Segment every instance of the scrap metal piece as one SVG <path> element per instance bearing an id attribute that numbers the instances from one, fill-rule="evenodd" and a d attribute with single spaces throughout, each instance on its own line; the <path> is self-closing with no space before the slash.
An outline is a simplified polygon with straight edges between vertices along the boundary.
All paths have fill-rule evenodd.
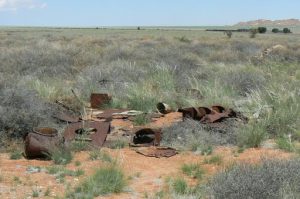
<path id="1" fill-rule="evenodd" d="M 39 158 L 48 158 L 51 154 L 51 150 L 56 147 L 61 143 L 61 141 L 58 136 L 58 131 L 53 128 L 43 127 L 41 128 L 35 128 L 34 127 L 33 132 L 28 133 L 25 137 L 24 140 L 25 145 L 24 150 L 26 158 L 30 159 Z"/>
<path id="2" fill-rule="evenodd" d="M 103 106 L 105 104 L 109 103 L 111 101 L 112 97 L 110 95 L 101 93 L 92 93 L 90 97 L 91 108 L 99 108 Z"/>
<path id="3" fill-rule="evenodd" d="M 150 146 L 159 146 L 162 138 L 161 137 L 161 131 L 160 129 L 142 128 L 135 132 L 135 134 L 133 138 L 133 142 L 135 145 Z"/>
<path id="4" fill-rule="evenodd" d="M 142 147 L 135 150 L 136 152 L 143 155 L 147 157 L 154 157 L 159 158 L 164 157 L 168 158 L 173 156 L 179 153 L 175 149 L 168 147 Z"/>
<path id="5" fill-rule="evenodd" d="M 199 108 L 194 107 L 179 109 L 178 112 L 182 112 L 183 114 L 183 119 L 187 118 L 191 118 L 192 119 L 197 120 L 203 123 L 212 123 L 219 122 L 226 118 L 233 117 L 237 117 L 237 113 L 231 109 L 227 109 L 222 106 L 218 105 L 215 105 L 210 108 L 206 107 L 197 107 Z"/>
<path id="6" fill-rule="evenodd" d="M 97 118 L 99 119 L 103 119 L 108 122 L 111 121 L 112 121 L 113 115 L 114 114 L 121 113 L 129 110 L 127 109 L 109 109 L 105 110 L 101 113 L 96 115 Z"/>
<path id="7" fill-rule="evenodd" d="M 55 118 L 61 121 L 71 123 L 75 123 L 80 121 L 80 118 L 76 116 L 74 116 L 70 114 L 68 114 L 64 112 L 61 112 L 53 116 Z"/>
<path id="8" fill-rule="evenodd" d="M 179 109 L 178 112 L 182 112 L 183 114 L 183 118 L 190 118 L 196 120 L 201 120 L 206 114 L 210 114 L 211 112 L 211 110 L 209 108 L 205 107 L 188 107 L 190 108 Z"/>
<path id="9" fill-rule="evenodd" d="M 90 141 L 93 146 L 99 147 L 103 146 L 104 143 L 106 139 L 107 135 L 110 131 L 110 123 L 106 122 L 94 121 L 84 121 L 86 122 L 81 122 L 75 123 L 68 125 L 64 132 L 65 145 L 71 142 L 76 139 L 77 135 L 80 134 L 82 129 L 94 129 L 88 135 L 89 138 L 86 138 L 85 141 Z"/>
<path id="10" fill-rule="evenodd" d="M 156 105 L 156 106 L 159 113 L 163 114 L 167 114 L 173 112 L 173 111 L 169 105 L 161 102 Z"/>

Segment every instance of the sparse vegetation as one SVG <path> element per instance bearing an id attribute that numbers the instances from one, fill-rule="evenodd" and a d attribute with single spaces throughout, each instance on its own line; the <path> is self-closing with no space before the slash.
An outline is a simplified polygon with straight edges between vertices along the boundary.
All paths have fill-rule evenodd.
<path id="1" fill-rule="evenodd" d="M 22 152 L 18 151 L 20 150 L 16 150 L 10 153 L 10 159 L 13 160 L 17 160 L 22 158 Z"/>
<path id="2" fill-rule="evenodd" d="M 201 167 L 200 165 L 196 164 L 184 164 L 181 168 L 182 172 L 190 177 L 198 179 L 201 179 L 203 177 L 204 171 Z"/>
<path id="3" fill-rule="evenodd" d="M 271 138 L 275 140 L 278 148 L 292 152 L 298 151 L 296 145 L 300 140 L 300 113 L 299 72 L 300 55 L 299 46 L 300 40 L 297 34 L 274 34 L 256 35 L 266 29 L 254 29 L 250 32 L 235 32 L 234 37 L 228 32 L 227 36 L 219 33 L 188 30 L 176 30 L 160 31 L 144 28 L 138 32 L 137 26 L 130 31 L 126 30 L 79 29 L 75 31 L 67 29 L 13 28 L 2 27 L 0 31 L 0 142 L 2 148 L 22 137 L 36 126 L 49 126 L 62 130 L 66 125 L 51 117 L 58 113 L 58 106 L 53 102 L 60 100 L 78 112 L 82 111 L 82 103 L 88 103 L 91 92 L 100 92 L 112 94 L 114 100 L 104 108 L 121 108 L 139 110 L 145 113 L 135 118 L 134 125 L 145 125 L 150 121 L 146 114 L 153 112 L 158 102 L 168 103 L 174 110 L 183 107 L 221 105 L 232 108 L 248 118 L 248 122 L 237 119 L 227 119 L 223 121 L 221 127 L 204 124 L 191 120 L 186 120 L 163 129 L 162 145 L 173 147 L 180 150 L 190 150 L 197 154 L 206 155 L 205 160 L 207 164 L 222 164 L 222 158 L 212 155 L 216 146 L 238 145 L 241 151 L 249 147 L 259 147 L 265 139 Z M 219 174 L 208 184 L 210 197 L 218 198 L 242 198 L 249 197 L 270 198 L 299 197 L 298 183 L 298 162 L 293 160 L 285 163 L 269 161 L 254 166 L 246 165 L 238 166 Z M 116 161 L 105 151 L 89 150 L 90 159 L 105 162 L 105 168 L 99 168 L 93 176 L 89 177 L 73 191 L 66 194 L 67 198 L 91 198 L 100 195 L 122 191 L 126 183 L 123 172 L 116 166 Z M 93 149 L 86 146 L 86 142 L 77 143 L 70 149 L 60 149 L 53 151 L 51 158 L 55 164 L 66 165 L 72 161 L 72 152 Z M 190 197 L 198 199 L 201 195 L 198 186 L 190 187 L 184 179 L 176 179 L 171 187 L 174 192 L 170 198 Z M 197 181 L 203 176 L 201 168 L 191 164 L 182 166 L 182 172 Z M 83 170 L 67 171 L 60 167 L 53 173 L 59 182 L 64 182 L 65 176 L 83 175 Z M 117 140 L 111 148 L 121 149 L 127 145 L 128 140 Z M 266 56 L 260 57 L 264 50 L 276 46 L 281 45 Z M 273 29 L 272 32 L 292 32 L 288 29 Z M 71 88 L 77 93 L 81 102 L 74 98 Z M 20 157 L 20 152 L 13 152 L 12 157 Z M 75 161 L 74 166 L 80 166 L 80 162 Z M 158 197 L 165 195 L 158 193 Z"/>
<path id="4" fill-rule="evenodd" d="M 210 164 L 221 165 L 223 161 L 222 156 L 218 155 L 214 155 L 212 156 L 208 158 L 208 157 L 204 159 L 204 163 L 206 164 Z"/>
<path id="5" fill-rule="evenodd" d="M 293 142 L 292 142 L 291 138 L 288 137 L 288 136 L 285 136 L 277 138 L 276 143 L 279 149 L 281 149 L 289 152 L 293 152 L 295 151 L 295 147 Z"/>
<path id="6" fill-rule="evenodd" d="M 66 169 L 62 166 L 52 166 L 47 168 L 47 172 L 52 175 L 54 175 L 58 182 L 63 183 L 65 181 L 65 177 L 68 176 L 73 176 L 77 177 L 83 175 L 84 173 L 84 171 L 80 169 L 74 170 L 76 171 Z"/>
<path id="7" fill-rule="evenodd" d="M 107 166 L 109 167 L 105 167 L 97 169 L 96 173 L 89 178 L 80 185 L 76 187 L 74 191 L 72 192 L 67 193 L 66 198 L 93 198 L 101 195 L 105 195 L 111 193 L 121 193 L 126 185 L 125 177 L 122 171 L 118 167 L 114 166 Z"/>
<path id="8" fill-rule="evenodd" d="M 257 122 L 259 123 L 248 124 L 244 126 L 240 133 L 238 138 L 239 146 L 242 147 L 250 147 L 248 148 L 255 147 L 259 147 L 264 140 L 265 140 L 267 135 L 265 126 L 266 125 L 261 122 Z"/>
<path id="9" fill-rule="evenodd" d="M 285 198 L 291 196 L 299 196 L 300 192 L 299 186 L 300 180 L 300 170 L 299 172 L 300 161 L 297 159 L 293 160 L 264 160 L 260 165 L 253 165 L 245 164 L 233 166 L 225 171 L 218 174 L 208 183 L 208 194 L 210 198 L 222 199 L 225 198 L 264 198 L 268 199 Z"/>
<path id="10" fill-rule="evenodd" d="M 51 151 L 51 159 L 53 160 L 54 164 L 63 165 L 65 165 L 71 162 L 73 158 L 73 155 L 70 149 L 66 148 L 56 148 Z"/>
<path id="11" fill-rule="evenodd" d="M 188 185 L 186 181 L 182 178 L 176 178 L 172 183 L 172 188 L 173 188 L 175 193 L 181 195 L 187 194 L 188 190 Z"/>

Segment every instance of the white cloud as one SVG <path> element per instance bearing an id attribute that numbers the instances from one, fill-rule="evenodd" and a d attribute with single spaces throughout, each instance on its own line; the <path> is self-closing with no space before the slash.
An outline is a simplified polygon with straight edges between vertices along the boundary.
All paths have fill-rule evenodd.
<path id="1" fill-rule="evenodd" d="M 31 9 L 40 8 L 44 8 L 48 5 L 45 3 L 41 2 L 37 0 L 0 0 L 0 11 L 3 10 L 11 11 L 15 11 L 19 9 Z"/>

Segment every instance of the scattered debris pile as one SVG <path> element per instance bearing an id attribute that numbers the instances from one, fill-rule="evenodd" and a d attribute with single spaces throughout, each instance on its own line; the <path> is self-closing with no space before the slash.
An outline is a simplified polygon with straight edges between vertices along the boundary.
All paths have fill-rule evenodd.
<path id="1" fill-rule="evenodd" d="M 107 94 L 92 93 L 90 98 L 91 108 L 85 108 L 87 114 L 80 117 L 70 113 L 70 109 L 66 106 L 60 103 L 65 109 L 65 111 L 61 111 L 53 117 L 68 124 L 64 131 L 62 139 L 59 138 L 57 129 L 47 128 L 35 128 L 32 133 L 28 133 L 24 140 L 25 140 L 25 153 L 27 158 L 40 158 L 45 156 L 49 157 L 51 153 L 50 149 L 57 146 L 62 143 L 65 146 L 69 146 L 76 141 L 86 142 L 88 145 L 99 148 L 103 146 L 107 139 L 108 135 L 115 136 L 115 134 L 111 135 L 110 132 L 114 130 L 111 126 L 112 119 L 124 121 L 133 121 L 136 116 L 144 113 L 139 111 L 124 109 L 115 109 L 99 110 L 99 108 L 110 102 L 113 98 Z M 153 119 L 161 118 L 168 114 L 175 112 L 182 113 L 182 121 L 189 119 L 195 120 L 204 125 L 209 124 L 213 125 L 222 123 L 222 121 L 228 118 L 236 118 L 245 119 L 238 113 L 232 110 L 219 105 L 215 105 L 210 107 L 195 107 L 181 108 L 175 111 L 167 104 L 161 102 L 157 104 L 158 114 L 148 114 Z M 162 128 L 154 127 L 150 125 L 130 129 L 128 135 L 132 138 L 129 146 L 133 147 L 135 151 L 148 157 L 170 157 L 176 155 L 177 153 L 176 149 L 160 146 L 163 137 Z"/>

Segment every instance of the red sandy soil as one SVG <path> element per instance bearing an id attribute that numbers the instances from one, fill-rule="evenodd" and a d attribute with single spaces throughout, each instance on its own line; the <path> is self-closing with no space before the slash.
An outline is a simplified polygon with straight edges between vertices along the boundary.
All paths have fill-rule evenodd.
<path id="1" fill-rule="evenodd" d="M 151 195 L 167 187 L 166 179 L 178 176 L 184 176 L 180 169 L 184 163 L 198 163 L 205 171 L 205 176 L 204 181 L 217 172 L 234 163 L 257 163 L 263 158 L 290 158 L 293 154 L 284 152 L 279 150 L 261 148 L 257 149 L 248 149 L 241 153 L 236 153 L 237 149 L 233 147 L 219 147 L 214 150 L 213 154 L 209 156 L 205 156 L 188 152 L 182 152 L 175 156 L 168 158 L 156 158 L 146 157 L 137 153 L 133 150 L 129 148 L 115 150 L 106 148 L 100 149 L 106 151 L 113 157 L 117 159 L 128 180 L 128 187 L 124 193 L 118 194 L 114 194 L 98 198 L 116 199 L 121 198 L 142 198 L 146 195 Z M 27 160 L 23 158 L 19 160 L 10 160 L 8 152 L 0 154 L 0 198 L 15 198 L 19 199 L 28 198 L 32 198 L 33 190 L 40 190 L 40 198 L 54 198 L 58 196 L 62 197 L 66 191 L 70 191 L 74 187 L 93 173 L 98 168 L 105 164 L 99 160 L 93 161 L 89 159 L 89 152 L 78 152 L 75 156 L 71 163 L 66 166 L 67 169 L 73 170 L 80 169 L 84 170 L 85 174 L 78 177 L 66 177 L 64 183 L 58 182 L 53 175 L 48 174 L 44 171 L 36 173 L 28 173 L 26 169 L 30 166 L 45 168 L 54 165 L 51 161 L 31 160 Z M 177 113 L 172 113 L 150 124 L 150 126 L 159 127 L 166 126 L 181 119 L 181 115 Z M 119 120 L 113 120 L 112 125 L 116 129 L 125 128 L 132 129 L 133 126 L 131 122 Z M 205 164 L 203 159 L 208 158 L 213 155 L 220 155 L 223 160 L 221 165 Z M 44 194 L 48 188 L 50 191 L 50 196 L 45 197 Z M 76 161 L 82 163 L 78 167 L 75 164 Z M 191 184 L 194 180 L 188 179 Z"/>
<path id="2" fill-rule="evenodd" d="M 232 148 L 218 147 L 212 155 L 220 155 L 224 162 L 220 165 L 204 164 L 204 159 L 210 156 L 197 155 L 190 152 L 183 152 L 170 158 L 151 158 L 143 156 L 128 148 L 118 150 L 104 149 L 112 156 L 118 159 L 120 165 L 127 177 L 131 177 L 128 181 L 128 191 L 121 194 L 107 196 L 101 198 L 142 198 L 145 193 L 149 194 L 157 192 L 164 188 L 166 184 L 165 180 L 169 177 L 173 178 L 177 176 L 184 176 L 180 170 L 181 166 L 185 163 L 199 163 L 206 172 L 206 178 L 223 169 L 227 166 L 237 162 L 254 163 L 258 162 L 263 158 L 290 158 L 292 154 L 272 149 L 249 149 L 240 154 L 235 153 L 236 149 Z M 48 167 L 54 164 L 50 161 L 30 160 L 23 159 L 17 160 L 9 160 L 9 154 L 0 154 L 0 173 L 2 179 L 0 183 L 0 198 L 30 198 L 34 190 L 41 190 L 42 196 L 48 187 L 51 191 L 51 197 L 40 197 L 43 198 L 52 198 L 55 196 L 62 196 L 66 190 L 66 184 L 70 184 L 73 187 L 88 176 L 93 174 L 94 170 L 100 167 L 103 163 L 99 160 L 95 161 L 89 160 L 89 156 L 88 152 L 81 152 L 76 154 L 72 162 L 65 167 L 70 170 L 83 169 L 85 172 L 84 176 L 77 177 L 66 177 L 65 183 L 60 183 L 56 181 L 55 177 L 43 171 L 38 173 L 27 173 L 26 169 L 30 166 Z M 75 161 L 81 161 L 81 166 L 75 166 Z"/>

